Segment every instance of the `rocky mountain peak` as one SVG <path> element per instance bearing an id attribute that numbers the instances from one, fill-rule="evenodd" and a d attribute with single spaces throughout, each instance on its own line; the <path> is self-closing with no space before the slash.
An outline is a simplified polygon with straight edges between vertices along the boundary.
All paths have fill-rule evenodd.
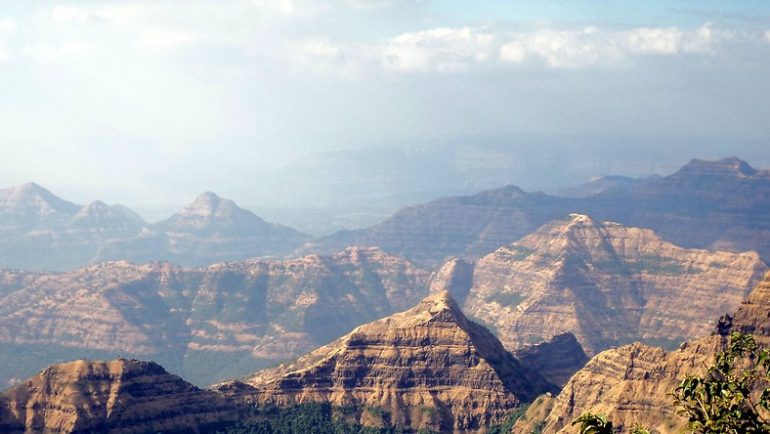
<path id="1" fill-rule="evenodd" d="M 168 219 L 158 224 L 161 228 L 184 230 L 205 230 L 220 227 L 234 227 L 240 224 L 255 224 L 263 226 L 269 225 L 260 218 L 251 212 L 239 207 L 234 201 L 223 198 L 212 192 L 205 192 L 196 197 L 194 201 L 176 213 Z"/>
<path id="2" fill-rule="evenodd" d="M 307 402 L 329 402 L 335 405 L 351 405 L 361 408 L 378 407 L 390 413 L 393 423 L 419 428 L 428 428 L 444 432 L 474 432 L 499 421 L 512 409 L 534 398 L 537 394 L 555 389 L 543 377 L 519 363 L 488 330 L 466 318 L 448 291 L 441 291 L 429 295 L 411 309 L 358 327 L 345 336 L 300 358 L 296 362 L 260 372 L 246 381 L 254 388 L 249 392 L 256 403 L 286 405 Z M 220 390 L 244 390 L 230 384 L 222 386 Z M 429 408 L 433 410 L 416 413 L 409 408 Z M 366 425 L 373 421 L 362 419 Z"/>
<path id="3" fill-rule="evenodd" d="M 122 224 L 142 225 L 144 222 L 138 215 L 129 209 L 121 205 L 110 205 L 98 200 L 92 202 L 80 209 L 73 218 L 71 223 L 104 225 L 105 223 Z"/>
<path id="4" fill-rule="evenodd" d="M 199 428 L 208 422 L 232 420 L 235 416 L 234 411 L 228 408 L 220 397 L 211 392 L 201 390 L 177 377 L 166 372 L 164 368 L 154 363 L 135 360 L 119 359 L 110 361 L 95 361 L 81 360 L 50 366 L 35 376 L 0 395 L 0 431 L 5 433 L 38 432 L 70 433 L 75 432 L 147 432 L 170 431 L 198 432 Z"/>
<path id="5" fill-rule="evenodd" d="M 74 214 L 79 210 L 80 206 L 62 199 L 56 196 L 48 190 L 33 182 L 30 182 L 19 186 L 0 190 L 0 212 L 17 214 L 21 216 L 30 217 L 44 217 L 55 214 Z"/>
<path id="6" fill-rule="evenodd" d="M 747 162 L 735 157 L 730 157 L 718 160 L 711 160 L 693 159 L 673 175 L 678 176 L 721 176 L 744 177 L 750 177 L 757 174 L 757 170 L 751 167 Z"/>

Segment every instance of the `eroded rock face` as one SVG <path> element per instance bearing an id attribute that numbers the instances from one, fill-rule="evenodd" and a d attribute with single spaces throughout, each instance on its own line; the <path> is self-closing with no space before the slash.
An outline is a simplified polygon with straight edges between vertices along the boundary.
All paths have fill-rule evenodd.
<path id="1" fill-rule="evenodd" d="M 734 253 L 682 248 L 663 240 L 651 230 L 625 227 L 616 223 L 601 223 L 583 215 L 573 214 L 568 219 L 551 222 L 533 233 L 480 259 L 475 265 L 473 285 L 463 306 L 466 313 L 488 325 L 508 348 L 513 350 L 546 340 L 563 333 L 573 333 L 589 355 L 610 347 L 639 340 L 675 348 L 683 341 L 707 334 L 714 318 L 734 310 L 761 278 L 767 267 L 756 252 Z"/>
<path id="2" fill-rule="evenodd" d="M 343 334 L 358 325 L 412 306 L 425 295 L 428 273 L 402 258 L 387 254 L 377 249 L 349 248 L 335 255 L 325 256 L 314 255 L 290 260 L 256 260 L 215 264 L 204 268 L 188 269 L 165 263 L 135 265 L 124 261 L 103 263 L 60 274 L 32 274 L 5 271 L 0 282 L 0 345 L 5 346 L 0 361 L 0 384 L 6 385 L 9 380 L 23 378 L 49 364 L 80 357 L 107 358 L 125 355 L 159 361 L 197 384 L 206 384 L 251 372 L 260 367 L 296 357 Z"/>
<path id="3" fill-rule="evenodd" d="M 769 328 L 765 327 L 770 316 L 770 272 L 739 308 L 730 321 L 719 321 L 727 327 L 721 327 L 712 335 L 682 345 L 680 349 L 667 353 L 659 348 L 636 343 L 605 351 L 592 358 L 587 365 L 571 378 L 557 397 L 542 398 L 514 428 L 513 432 L 530 432 L 535 426 L 541 426 L 543 434 L 562 433 L 577 433 L 577 428 L 570 425 L 571 421 L 585 412 L 606 415 L 617 428 L 626 429 L 638 422 L 663 434 L 680 432 L 687 421 L 676 414 L 670 394 L 687 374 L 700 375 L 713 361 L 714 354 L 724 345 L 727 335 L 733 331 L 753 334 L 757 341 L 766 345 L 770 340 Z"/>
<path id="4" fill-rule="evenodd" d="M 572 375 L 585 366 L 589 359 L 573 334 L 565 333 L 554 337 L 548 341 L 533 345 L 524 347 L 514 352 L 515 357 L 525 366 L 538 371 L 550 382 L 561 387 L 569 380 Z"/>
<path id="5" fill-rule="evenodd" d="M 638 182 L 617 183 L 610 188 L 600 188 L 595 194 L 582 197 L 559 197 L 538 193 L 529 193 L 513 186 L 483 192 L 476 195 L 444 198 L 421 205 L 403 209 L 381 223 L 362 230 L 340 232 L 305 245 L 301 251 L 325 252 L 334 251 L 345 245 L 378 245 L 387 251 L 402 255 L 421 264 L 437 265 L 454 256 L 475 259 L 515 241 L 550 221 L 563 218 L 570 213 L 588 214 L 598 219 L 614 221 L 627 225 L 653 229 L 667 240 L 688 248 L 713 248 L 738 252 L 756 249 L 766 260 L 770 255 L 770 171 L 754 169 L 736 157 L 714 161 L 693 160 L 672 175 Z"/>
<path id="6" fill-rule="evenodd" d="M 493 335 L 481 326 L 468 320 L 446 290 L 429 296 L 412 309 L 356 328 L 349 334 L 300 358 L 296 362 L 260 372 L 245 381 L 252 387 L 244 391 L 244 386 L 233 383 L 221 385 L 219 389 L 234 391 L 244 400 L 261 404 L 287 405 L 310 402 L 329 402 L 336 405 L 364 408 L 378 408 L 388 413 L 392 423 L 447 432 L 476 432 L 502 420 L 513 408 L 533 399 L 540 393 L 555 389 L 546 380 L 516 360 Z M 366 410 L 357 415 L 361 423 L 377 425 L 377 421 Z"/>
<path id="7" fill-rule="evenodd" d="M 0 431 L 4 433 L 64 433 L 87 432 L 136 433 L 169 431 L 199 432 L 208 425 L 236 420 L 239 414 L 237 409 L 216 393 L 198 389 L 176 376 L 169 374 L 156 363 L 119 359 L 109 362 L 101 362 L 81 360 L 52 366 L 14 388 L 0 394 Z"/>

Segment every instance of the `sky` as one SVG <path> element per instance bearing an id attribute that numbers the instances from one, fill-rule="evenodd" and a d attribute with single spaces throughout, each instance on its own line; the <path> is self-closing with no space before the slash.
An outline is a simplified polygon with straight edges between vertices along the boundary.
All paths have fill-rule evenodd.
<path id="1" fill-rule="evenodd" d="M 443 195 L 467 193 L 512 183 L 529 190 L 553 191 L 604 174 L 639 176 L 670 173 L 692 158 L 739 156 L 758 168 L 770 167 L 770 1 L 613 1 L 247 0 L 68 1 L 2 0 L 0 12 L 0 187 L 35 181 L 63 197 L 83 204 L 95 199 L 128 205 L 152 221 L 208 189 L 254 209 L 342 209 L 391 208 Z"/>

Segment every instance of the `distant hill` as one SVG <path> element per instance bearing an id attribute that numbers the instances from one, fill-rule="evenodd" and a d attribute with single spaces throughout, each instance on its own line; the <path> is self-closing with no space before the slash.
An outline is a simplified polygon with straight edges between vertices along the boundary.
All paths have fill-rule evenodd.
<path id="1" fill-rule="evenodd" d="M 94 261 L 117 260 L 124 259 L 134 262 L 143 262 L 163 260 L 170 261 L 184 265 L 201 266 L 220 261 L 233 261 L 259 256 L 282 256 L 311 238 L 289 227 L 267 222 L 251 212 L 238 207 L 233 201 L 222 198 L 211 192 L 206 192 L 197 197 L 193 202 L 167 219 L 157 223 L 141 233 L 129 238 L 109 240 L 101 246 L 95 256 Z"/>
<path id="2" fill-rule="evenodd" d="M 202 194 L 191 204 L 169 218 L 156 224 L 149 224 L 128 208 L 120 205 L 109 205 L 97 200 L 83 207 L 59 198 L 44 188 L 32 182 L 16 187 L 0 190 L 0 267 L 39 270 L 65 270 L 102 260 L 115 259 L 142 262 L 153 260 L 170 260 L 183 265 L 193 266 L 228 260 L 236 260 L 265 255 L 285 255 L 311 238 L 289 227 L 266 222 L 251 212 L 240 208 L 233 202 L 209 192 Z"/>
<path id="3" fill-rule="evenodd" d="M 402 258 L 374 249 L 349 248 L 334 255 L 324 256 L 313 255 L 289 260 L 250 260 L 190 269 L 167 263 L 136 265 L 123 261 L 92 265 L 64 273 L 25 273 L 12 271 L 0 272 L 0 384 L 0 388 L 49 364 L 82 357 L 107 359 L 120 356 L 153 359 L 198 384 L 208 384 L 298 356 L 341 335 L 359 324 L 408 308 L 427 293 L 428 273 Z"/>
<path id="4" fill-rule="evenodd" d="M 300 253 L 333 251 L 345 245 L 375 245 L 427 266 L 438 265 L 451 256 L 477 258 L 526 235 L 551 220 L 563 218 L 571 213 L 587 214 L 599 220 L 608 220 L 631 226 L 654 229 L 661 236 L 685 248 L 715 248 L 734 251 L 757 250 L 765 259 L 770 258 L 770 171 L 754 169 L 745 162 L 734 157 L 716 161 L 693 160 L 674 174 L 641 182 L 620 182 L 587 197 L 558 197 L 536 192 L 530 194 L 513 185 L 469 196 L 449 197 L 401 210 L 379 224 L 360 230 L 339 232 L 304 245 Z"/>

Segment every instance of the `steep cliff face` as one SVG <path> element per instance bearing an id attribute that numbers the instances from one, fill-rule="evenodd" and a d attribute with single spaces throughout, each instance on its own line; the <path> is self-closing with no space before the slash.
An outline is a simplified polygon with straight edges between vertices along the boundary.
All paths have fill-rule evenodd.
<path id="1" fill-rule="evenodd" d="M 412 309 L 356 328 L 349 334 L 300 358 L 294 363 L 263 371 L 246 380 L 250 388 L 238 383 L 223 384 L 219 389 L 235 391 L 246 401 L 262 404 L 287 405 L 310 402 L 328 402 L 336 405 L 378 409 L 388 414 L 392 423 L 447 432 L 475 432 L 503 419 L 509 411 L 541 393 L 555 388 L 536 373 L 520 363 L 506 351 L 495 337 L 481 326 L 468 320 L 448 293 L 444 291 L 429 296 Z M 380 421 L 370 411 L 362 411 L 357 416 L 362 423 L 377 425 Z"/>
<path id="2" fill-rule="evenodd" d="M 168 373 L 160 366 L 150 362 L 120 359 L 109 362 L 93 362 L 83 360 L 52 366 L 14 388 L 0 394 L 0 430 L 4 433 L 70 433 L 83 432 L 140 433 L 170 430 L 198 433 L 208 425 L 235 420 L 238 416 L 237 409 L 226 402 L 224 398 L 213 392 L 201 390 Z"/>
<path id="3" fill-rule="evenodd" d="M 723 338 L 716 334 L 681 345 L 680 349 L 667 353 L 659 348 L 636 343 L 605 351 L 592 358 L 587 365 L 571 378 L 557 397 L 542 398 L 514 428 L 513 432 L 529 432 L 538 425 L 544 434 L 561 433 L 576 433 L 577 429 L 569 424 L 584 412 L 604 414 L 618 427 L 627 429 L 637 422 L 654 429 L 663 434 L 680 432 L 686 421 L 676 414 L 670 394 L 686 375 L 701 373 L 713 360 L 714 355 L 723 343 Z M 734 330 L 753 334 L 759 342 L 766 344 L 770 341 L 770 328 L 765 327 L 770 316 L 770 272 L 736 311 L 730 326 L 721 332 L 724 336 Z"/>
<path id="4" fill-rule="evenodd" d="M 188 269 L 165 263 L 138 265 L 122 262 L 103 263 L 60 274 L 31 274 L 6 272 L 0 285 L 0 342 L 6 349 L 0 356 L 0 384 L 27 376 L 46 365 L 78 357 L 110 358 L 122 355 L 155 359 L 199 385 L 254 371 L 262 366 L 296 357 L 343 334 L 359 324 L 408 308 L 425 296 L 428 273 L 402 258 L 374 249 L 349 248 L 335 255 L 325 256 L 316 255 L 285 261 L 256 260 L 217 264 L 204 268 Z"/>
<path id="5" fill-rule="evenodd" d="M 514 352 L 514 356 L 525 366 L 538 371 L 551 383 L 561 387 L 579 370 L 585 366 L 589 359 L 573 334 L 565 333 L 554 337 L 548 341 L 524 347 Z"/>
<path id="6" fill-rule="evenodd" d="M 599 223 L 586 216 L 573 214 L 569 219 L 551 222 L 533 233 L 480 259 L 475 266 L 473 285 L 464 304 L 465 313 L 482 320 L 493 329 L 507 348 L 512 349 L 543 341 L 565 332 L 573 333 L 588 354 L 594 354 L 609 347 L 638 340 L 674 348 L 684 340 L 702 336 L 710 330 L 713 319 L 734 310 L 760 279 L 767 267 L 756 252 L 737 253 L 684 249 L 663 240 L 650 230 L 625 227 L 615 223 Z"/>
<path id="7" fill-rule="evenodd" d="M 551 220 L 563 218 L 570 213 L 581 213 L 627 225 L 653 229 L 667 240 L 688 248 L 714 248 L 733 251 L 757 250 L 765 259 L 770 258 L 770 214 L 765 211 L 770 208 L 770 170 L 756 170 L 736 157 L 715 161 L 693 160 L 672 175 L 638 182 L 619 183 L 610 188 L 600 188 L 596 194 L 580 197 L 558 197 L 537 193 L 527 193 L 516 187 L 510 186 L 469 196 L 445 198 L 401 210 L 381 223 L 362 230 L 340 232 L 305 245 L 302 250 L 317 252 L 333 251 L 345 245 L 377 245 L 388 251 L 427 265 L 441 264 L 449 257 L 477 258 L 499 247 L 515 241 Z"/>

